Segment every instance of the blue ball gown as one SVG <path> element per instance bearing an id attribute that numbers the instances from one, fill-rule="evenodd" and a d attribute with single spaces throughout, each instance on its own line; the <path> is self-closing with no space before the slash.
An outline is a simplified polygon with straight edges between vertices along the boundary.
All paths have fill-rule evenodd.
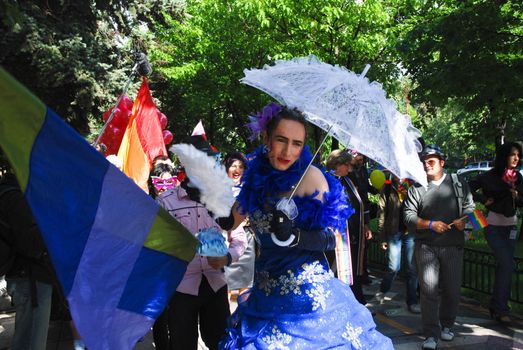
<path id="1" fill-rule="evenodd" d="M 247 213 L 260 245 L 260 254 L 256 259 L 256 271 L 253 289 L 240 296 L 238 307 L 229 320 L 227 335 L 220 344 L 220 349 L 257 349 L 280 350 L 308 349 L 312 350 L 329 349 L 361 349 L 384 350 L 393 349 L 391 340 L 379 333 L 369 311 L 355 299 L 350 287 L 337 279 L 330 270 L 324 254 L 320 251 L 310 251 L 294 248 L 277 246 L 271 239 L 269 226 L 271 215 L 264 203 L 273 202 L 270 193 L 279 193 L 295 184 L 310 157 L 306 150 L 295 168 L 282 173 L 269 167 L 262 150 L 258 150 L 250 163 L 242 192 L 238 198 L 240 205 Z M 328 226 L 340 229 L 352 211 L 344 196 L 341 184 L 329 174 L 325 174 L 330 189 L 322 202 L 312 197 L 295 198 L 299 211 L 295 225 L 306 230 Z"/>

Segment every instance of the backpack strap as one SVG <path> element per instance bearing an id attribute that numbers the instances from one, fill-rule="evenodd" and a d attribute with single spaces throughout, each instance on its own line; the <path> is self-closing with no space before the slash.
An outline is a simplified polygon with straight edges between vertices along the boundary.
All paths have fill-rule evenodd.
<path id="1" fill-rule="evenodd" d="M 454 192 L 457 200 L 459 215 L 460 218 L 462 216 L 463 198 L 464 198 L 463 185 L 460 181 L 456 173 L 452 173 L 451 176 L 453 184 Z"/>

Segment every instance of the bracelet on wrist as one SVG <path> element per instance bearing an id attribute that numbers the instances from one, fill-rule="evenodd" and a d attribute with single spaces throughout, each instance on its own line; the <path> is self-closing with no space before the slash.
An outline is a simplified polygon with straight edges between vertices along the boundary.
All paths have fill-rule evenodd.
<path id="1" fill-rule="evenodd" d="M 429 222 L 429 230 L 433 231 L 431 230 L 434 230 L 432 228 L 433 222 L 431 219 Z"/>

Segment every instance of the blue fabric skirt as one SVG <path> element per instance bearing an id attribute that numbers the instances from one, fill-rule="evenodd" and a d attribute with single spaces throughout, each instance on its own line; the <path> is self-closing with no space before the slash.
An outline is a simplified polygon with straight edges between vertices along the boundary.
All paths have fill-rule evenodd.
<path id="1" fill-rule="evenodd" d="M 220 344 L 220 349 L 256 349 L 283 350 L 306 349 L 316 350 L 325 349 L 359 349 L 386 350 L 393 349 L 391 340 L 377 331 L 372 317 L 367 308 L 357 302 L 349 286 L 335 278 L 324 262 L 312 261 L 273 277 L 267 272 L 257 272 L 254 286 L 251 291 L 240 296 L 238 308 L 229 321 L 228 335 Z"/>

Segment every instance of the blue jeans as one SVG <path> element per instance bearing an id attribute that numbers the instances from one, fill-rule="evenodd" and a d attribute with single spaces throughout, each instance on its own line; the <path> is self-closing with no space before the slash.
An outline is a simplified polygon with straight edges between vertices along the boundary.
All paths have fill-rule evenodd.
<path id="1" fill-rule="evenodd" d="M 418 304 L 417 292 L 416 294 L 418 282 L 417 272 L 413 257 L 414 255 L 414 237 L 408 233 L 399 232 L 389 237 L 388 244 L 388 270 L 381 283 L 380 290 L 383 294 L 390 290 L 393 281 L 400 270 L 401 266 L 402 250 L 402 246 L 404 246 L 405 254 L 407 261 L 407 272 L 406 295 L 406 301 L 407 305 Z"/>
<path id="2" fill-rule="evenodd" d="M 52 290 L 52 285 L 40 282 L 36 282 L 36 286 L 38 306 L 33 308 L 31 300 L 31 285 L 28 278 L 7 278 L 7 285 L 8 293 L 10 294 L 15 305 L 15 332 L 13 337 L 11 346 L 12 350 L 45 350 L 46 347 L 51 308 Z"/>
<path id="3" fill-rule="evenodd" d="M 510 294 L 512 276 L 514 269 L 514 254 L 516 243 L 516 239 L 509 239 L 510 231 L 516 230 L 516 226 L 500 226 L 488 225 L 484 230 L 485 237 L 496 259 L 496 263 L 495 278 L 491 300 L 490 307 L 496 311 L 499 315 L 505 315 L 509 312 L 508 301 Z"/>

